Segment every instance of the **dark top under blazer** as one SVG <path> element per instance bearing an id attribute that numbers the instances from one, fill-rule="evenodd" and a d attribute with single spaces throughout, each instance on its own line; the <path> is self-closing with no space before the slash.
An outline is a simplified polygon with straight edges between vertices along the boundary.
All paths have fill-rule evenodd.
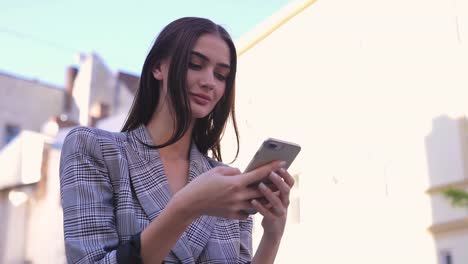
<path id="1" fill-rule="evenodd" d="M 64 230 L 66 255 L 69 263 L 117 263 L 116 250 L 149 225 L 164 209 L 171 197 L 170 190 L 158 150 L 145 147 L 141 142 L 152 145 L 152 141 L 145 126 L 141 126 L 129 133 L 114 133 L 92 128 L 80 127 L 72 129 L 65 139 L 62 150 L 60 166 L 60 179 L 61 195 L 64 217 Z M 201 216 L 194 221 L 181 236 L 165 260 L 166 263 L 249 263 L 252 257 L 252 217 L 241 221 L 210 216 Z M 193 143 L 190 152 L 190 161 L 188 177 L 189 182 L 199 175 L 215 166 L 222 164 L 211 159 L 200 153 Z"/>

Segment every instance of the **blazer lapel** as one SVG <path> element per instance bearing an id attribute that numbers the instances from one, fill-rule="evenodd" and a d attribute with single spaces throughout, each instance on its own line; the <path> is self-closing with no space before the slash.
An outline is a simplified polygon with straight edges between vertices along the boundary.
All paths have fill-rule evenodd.
<path id="1" fill-rule="evenodd" d="M 143 125 L 130 132 L 128 137 L 127 156 L 129 163 L 129 169 L 131 181 L 137 198 L 151 223 L 157 217 L 166 206 L 170 199 L 171 195 L 167 179 L 165 175 L 164 168 L 157 149 L 148 148 L 143 144 L 154 145 L 145 127 Z M 184 232 L 177 242 L 172 251 L 177 258 L 183 263 L 194 263 L 192 252 L 189 248 L 188 240 Z"/>
<path id="2" fill-rule="evenodd" d="M 208 241 L 215 226 L 217 218 L 212 216 L 208 216 L 204 215 L 196 219 L 188 228 L 185 233 L 189 243 L 188 244 L 192 252 L 194 259 L 198 259 L 199 256 L 204 249 Z M 190 165 L 188 179 L 189 183 L 201 174 L 209 170 L 213 167 L 205 156 L 199 152 L 195 144 L 192 143 L 190 154 Z"/>
<path id="3" fill-rule="evenodd" d="M 127 149 L 127 157 L 129 161 L 129 169 L 132 186 L 139 201 L 148 218 L 152 221 L 156 218 L 165 207 L 170 199 L 170 191 L 167 179 L 164 174 L 164 166 L 159 158 L 159 154 L 157 150 L 146 147 L 143 144 L 153 145 L 152 141 L 144 126 L 141 126 L 129 133 L 129 137 Z"/>

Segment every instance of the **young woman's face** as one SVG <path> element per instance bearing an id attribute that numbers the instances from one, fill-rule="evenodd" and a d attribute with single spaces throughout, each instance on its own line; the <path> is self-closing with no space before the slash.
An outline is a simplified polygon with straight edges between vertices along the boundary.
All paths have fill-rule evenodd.
<path id="1" fill-rule="evenodd" d="M 226 80 L 229 75 L 230 69 L 230 51 L 228 46 L 225 41 L 216 35 L 212 34 L 204 34 L 196 41 L 192 51 L 187 73 L 187 87 L 193 118 L 202 118 L 208 115 L 213 109 L 224 94 L 226 86 Z"/>
<path id="2" fill-rule="evenodd" d="M 202 118 L 206 116 L 211 112 L 223 95 L 226 87 L 226 80 L 230 71 L 230 51 L 226 42 L 216 35 L 212 34 L 204 34 L 199 37 L 195 44 L 191 53 L 186 79 L 186 85 L 193 119 Z M 159 104 L 160 107 L 164 107 L 169 104 L 167 96 L 167 84 L 170 60 L 165 60 L 158 65 L 153 71 L 154 78 L 162 82 L 161 97 Z"/>

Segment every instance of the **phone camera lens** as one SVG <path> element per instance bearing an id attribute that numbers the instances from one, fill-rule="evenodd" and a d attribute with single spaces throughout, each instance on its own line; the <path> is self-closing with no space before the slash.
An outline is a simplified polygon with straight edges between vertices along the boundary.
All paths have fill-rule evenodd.
<path id="1" fill-rule="evenodd" d="M 274 143 L 271 142 L 270 141 L 267 145 L 268 148 L 273 149 L 277 149 L 278 147 L 278 145 Z"/>

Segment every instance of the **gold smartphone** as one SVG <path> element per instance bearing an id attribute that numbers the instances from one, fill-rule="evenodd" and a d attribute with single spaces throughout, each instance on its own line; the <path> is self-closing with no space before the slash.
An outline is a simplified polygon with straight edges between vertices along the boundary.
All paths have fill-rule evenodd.
<path id="1" fill-rule="evenodd" d="M 301 150 L 301 146 L 295 143 L 290 142 L 282 140 L 271 138 L 267 138 L 262 144 L 244 171 L 244 172 L 248 172 L 257 168 L 261 166 L 277 160 L 285 161 L 286 163 L 285 169 L 288 169 Z M 249 187 L 256 187 L 261 181 L 268 185 L 274 190 L 274 186 L 268 178 L 264 178 L 266 179 L 260 181 L 249 184 Z M 250 215 L 258 212 L 254 209 L 249 210 L 242 210 L 241 213 Z M 267 203 L 266 199 L 260 197 L 259 202 L 264 204 Z"/>
<path id="2" fill-rule="evenodd" d="M 269 163 L 276 160 L 281 160 L 286 162 L 286 170 L 292 163 L 301 150 L 301 146 L 295 143 L 290 142 L 273 138 L 269 138 L 265 140 L 257 151 L 245 170 L 244 172 L 247 172 Z"/>

